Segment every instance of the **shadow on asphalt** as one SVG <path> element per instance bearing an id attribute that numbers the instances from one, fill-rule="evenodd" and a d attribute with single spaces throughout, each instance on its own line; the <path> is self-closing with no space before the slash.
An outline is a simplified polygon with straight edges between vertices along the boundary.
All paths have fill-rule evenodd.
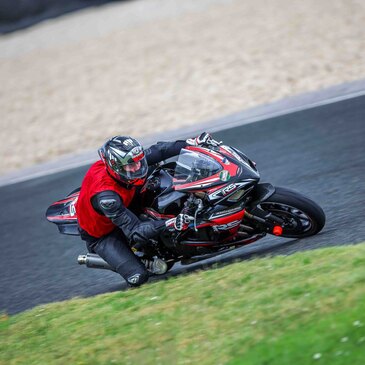
<path id="1" fill-rule="evenodd" d="M 299 239 L 290 239 L 292 240 L 287 240 L 277 243 L 273 243 L 264 247 L 257 247 L 256 249 L 247 251 L 248 246 L 236 249 L 231 251 L 203 261 L 187 265 L 175 264 L 179 267 L 174 268 L 169 272 L 163 275 L 150 277 L 149 283 L 160 282 L 158 281 L 168 280 L 169 278 L 181 276 L 204 270 L 220 268 L 238 262 L 243 262 L 252 259 L 273 256 L 283 254 L 281 250 L 286 248 L 287 246 L 297 242 Z M 105 293 L 127 290 L 131 288 L 124 281 L 119 285 L 109 288 Z"/>
<path id="2" fill-rule="evenodd" d="M 305 239 L 282 239 L 278 242 L 271 240 L 261 247 L 261 243 L 256 243 L 253 245 L 257 247 L 251 248 L 252 244 L 242 247 L 206 260 L 188 265 L 177 264 L 171 271 L 163 275 L 150 277 L 149 281 L 146 285 L 149 283 L 153 283 L 169 279 L 169 278 L 192 274 L 199 271 L 220 268 L 234 263 L 247 261 L 253 259 L 283 255 L 287 256 L 297 252 L 295 245 L 302 242 Z M 109 293 L 119 291 L 123 291 L 131 288 L 123 281 L 121 284 L 110 288 L 102 293 Z M 318 237 L 325 235 L 330 231 L 325 229 L 315 236 Z M 306 248 L 302 248 L 301 251 L 315 249 L 312 245 Z M 287 250 L 292 247 L 292 252 Z M 316 248 L 321 248 L 321 245 Z M 98 294 L 103 294 L 99 292 Z"/>

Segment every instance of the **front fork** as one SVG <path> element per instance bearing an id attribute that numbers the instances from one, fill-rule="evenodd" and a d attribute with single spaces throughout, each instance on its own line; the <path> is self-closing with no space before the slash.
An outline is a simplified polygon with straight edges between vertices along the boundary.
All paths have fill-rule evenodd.
<path id="1" fill-rule="evenodd" d="M 267 214 L 263 217 L 249 213 L 250 212 L 246 211 L 243 220 L 244 223 L 245 219 L 254 222 L 259 225 L 261 229 L 268 233 L 274 234 L 274 235 L 278 236 L 282 235 L 284 222 L 281 218 L 277 217 L 270 213 Z"/>
<path id="2" fill-rule="evenodd" d="M 275 193 L 275 187 L 268 183 L 257 184 L 253 194 L 253 199 L 246 208 L 245 214 L 243 219 L 243 223 L 246 220 L 250 221 L 257 225 L 266 232 L 279 236 L 282 234 L 283 230 L 284 220 L 276 216 L 271 213 L 265 211 L 258 207 L 260 203 L 266 200 Z"/>

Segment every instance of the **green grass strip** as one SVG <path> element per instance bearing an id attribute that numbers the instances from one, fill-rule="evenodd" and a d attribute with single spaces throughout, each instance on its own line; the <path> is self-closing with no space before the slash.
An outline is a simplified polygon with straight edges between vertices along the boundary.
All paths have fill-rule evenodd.
<path id="1" fill-rule="evenodd" d="M 41 306 L 20 314 L 8 317 L 4 314 L 0 319 L 0 364 L 233 364 L 332 364 L 365 364 L 365 244 L 355 246 L 337 247 L 297 253 L 293 255 L 251 260 L 150 284 L 138 289 Z"/>

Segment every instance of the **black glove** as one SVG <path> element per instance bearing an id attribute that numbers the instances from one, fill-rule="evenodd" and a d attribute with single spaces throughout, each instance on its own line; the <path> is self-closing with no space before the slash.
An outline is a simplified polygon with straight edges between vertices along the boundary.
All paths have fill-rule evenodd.
<path id="1" fill-rule="evenodd" d="M 165 222 L 165 226 L 170 230 L 174 230 L 181 231 L 188 229 L 189 223 L 193 221 L 195 219 L 194 218 L 186 214 L 180 213 L 179 215 L 174 218 L 170 219 Z"/>

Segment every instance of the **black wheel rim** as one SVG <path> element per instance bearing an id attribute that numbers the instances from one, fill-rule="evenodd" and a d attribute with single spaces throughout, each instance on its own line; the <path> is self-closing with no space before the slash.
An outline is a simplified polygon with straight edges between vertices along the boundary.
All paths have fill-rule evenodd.
<path id="1" fill-rule="evenodd" d="M 305 235 L 309 233 L 315 229 L 315 225 L 313 221 L 308 214 L 297 208 L 286 204 L 273 202 L 264 202 L 260 204 L 262 209 L 271 213 L 283 219 L 284 220 L 283 229 L 283 236 L 292 236 Z"/>

